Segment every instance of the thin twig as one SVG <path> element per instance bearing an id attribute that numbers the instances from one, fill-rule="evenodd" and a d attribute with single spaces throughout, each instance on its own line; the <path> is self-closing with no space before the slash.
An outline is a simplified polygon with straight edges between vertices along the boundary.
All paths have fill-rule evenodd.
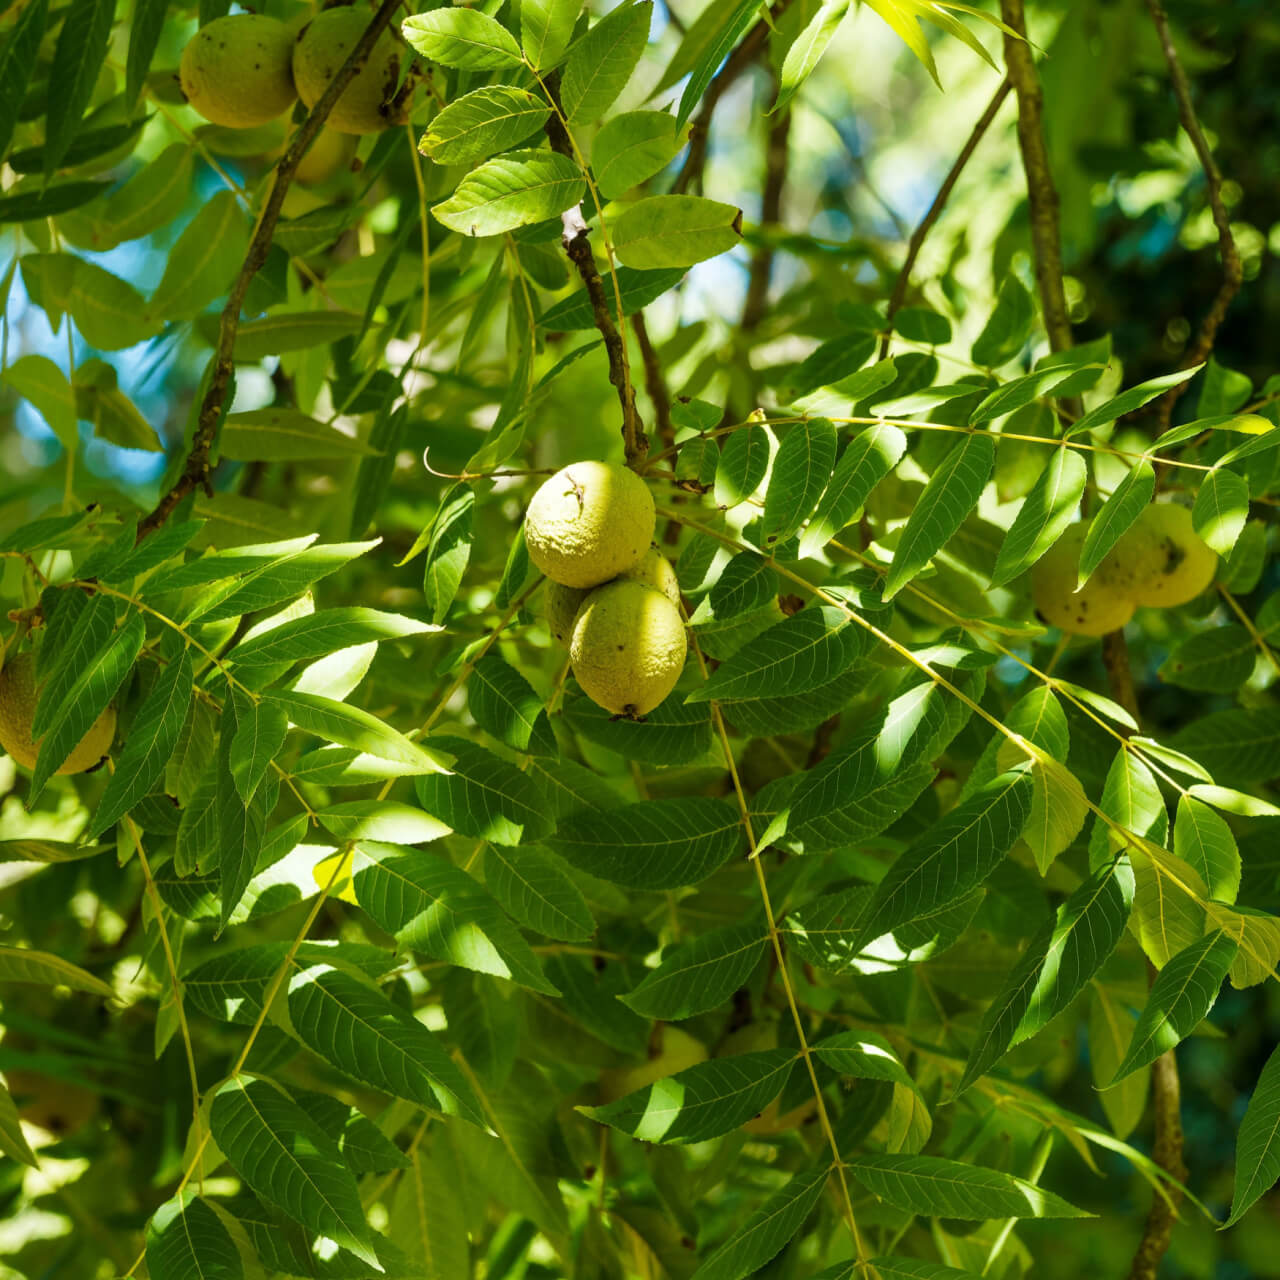
<path id="1" fill-rule="evenodd" d="M 896 281 L 887 310 L 886 331 L 880 346 L 879 360 L 885 359 L 890 349 L 892 322 L 905 299 L 914 265 L 925 240 L 940 216 L 964 168 L 992 123 L 1012 87 L 1007 74 L 998 87 L 992 99 L 976 123 L 969 137 L 939 189 L 929 209 L 911 236 L 905 259 Z"/>
<path id="2" fill-rule="evenodd" d="M 1217 333 L 1243 280 L 1242 266 L 1222 196 L 1222 177 L 1192 105 L 1190 86 L 1174 46 L 1166 14 L 1160 0 L 1147 0 L 1147 5 L 1157 32 L 1169 71 L 1182 125 L 1189 137 L 1206 177 L 1208 199 L 1217 233 L 1224 277 L 1211 306 L 1202 320 L 1195 343 L 1183 359 L 1181 367 L 1187 368 L 1207 360 L 1213 349 Z M 1168 430 L 1175 403 L 1187 388 L 1187 381 L 1167 391 L 1158 406 L 1158 431 Z"/>
<path id="3" fill-rule="evenodd" d="M 604 341 L 609 364 L 609 379 L 617 392 L 623 416 L 622 430 L 626 464 L 634 468 L 642 467 L 647 456 L 649 443 L 637 407 L 626 354 L 625 339 L 614 318 L 596 262 L 587 227 L 578 205 L 561 215 L 563 227 L 562 243 L 566 253 L 584 283 L 596 326 Z M 548 119 L 545 129 L 554 150 L 571 159 L 577 160 L 572 142 L 558 111 Z"/>
<path id="4" fill-rule="evenodd" d="M 674 427 L 671 418 L 671 404 L 670 393 L 658 357 L 647 329 L 647 324 L 642 310 L 638 310 L 629 318 L 642 355 L 646 390 L 654 407 L 655 426 L 659 441 L 664 449 L 675 448 Z"/>
<path id="5" fill-rule="evenodd" d="M 1059 200 L 1050 167 L 1043 129 L 1043 94 L 1028 42 L 1023 0 L 1001 0 L 1002 19 L 1014 34 L 1004 35 L 1004 49 L 1007 72 L 1018 99 L 1018 137 L 1027 183 L 1036 280 L 1051 349 L 1057 352 L 1072 347 L 1072 336 L 1065 295 L 1059 222 Z"/>
<path id="6" fill-rule="evenodd" d="M 200 488 L 211 495 L 209 459 L 226 400 L 234 364 L 233 353 L 243 302 L 251 281 L 266 260 L 285 196 L 301 159 L 343 91 L 365 63 L 376 42 L 399 8 L 400 0 L 384 0 L 372 20 L 298 130 L 277 167 L 273 186 L 263 209 L 243 263 L 221 314 L 210 382 L 204 394 L 189 454 L 178 478 L 138 526 L 138 541 L 161 526 L 185 497 Z"/>
<path id="7" fill-rule="evenodd" d="M 671 187 L 672 194 L 683 194 L 694 188 L 701 190 L 708 149 L 711 119 L 720 100 L 733 83 L 744 73 L 765 46 L 771 30 L 771 25 L 762 19 L 756 23 L 729 56 L 724 65 L 708 86 L 697 114 L 692 121 L 688 154 Z M 790 0 L 778 0 L 769 13 L 774 22 L 788 7 Z"/>

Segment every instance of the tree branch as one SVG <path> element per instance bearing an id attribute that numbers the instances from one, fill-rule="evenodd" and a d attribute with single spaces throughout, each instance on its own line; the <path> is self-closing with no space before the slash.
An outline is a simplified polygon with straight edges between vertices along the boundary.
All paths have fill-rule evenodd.
<path id="1" fill-rule="evenodd" d="M 1104 634 L 1102 641 L 1102 656 L 1112 698 L 1132 716 L 1135 722 L 1139 721 L 1139 708 L 1123 628 Z M 1118 731 L 1128 737 L 1128 732 L 1122 726 Z"/>
<path id="2" fill-rule="evenodd" d="M 1243 280 L 1242 266 L 1222 196 L 1222 177 L 1192 105 L 1190 86 L 1175 49 L 1166 15 L 1161 0 L 1147 0 L 1147 6 L 1153 20 L 1169 70 L 1172 87 L 1178 104 L 1180 121 L 1191 141 L 1206 177 L 1209 204 L 1217 231 L 1223 270 L 1223 279 L 1212 304 L 1202 321 L 1195 343 L 1180 366 L 1186 368 L 1206 361 L 1213 349 L 1217 333 Z M 1176 401 L 1188 388 L 1184 382 L 1166 392 L 1159 405 L 1159 431 L 1167 430 Z"/>
<path id="3" fill-rule="evenodd" d="M 964 168 L 992 123 L 1012 87 L 1010 78 L 1007 74 L 998 87 L 992 99 L 976 123 L 968 139 L 941 185 L 931 205 L 910 238 L 905 259 L 896 281 L 887 310 L 886 332 L 882 340 L 878 358 L 883 361 L 889 352 L 893 319 L 904 302 L 914 266 L 925 240 L 940 216 Z"/>
<path id="4" fill-rule="evenodd" d="M 636 470 L 642 467 L 647 456 L 649 443 L 638 411 L 626 361 L 625 338 L 619 331 L 597 267 L 587 225 L 578 206 L 561 215 L 563 227 L 562 243 L 566 253 L 584 283 L 596 326 L 604 339 L 609 365 L 609 379 L 617 392 L 622 412 L 622 429 L 626 464 Z M 577 162 L 572 143 L 558 112 L 553 112 L 545 127 L 552 149 Z"/>
<path id="5" fill-rule="evenodd" d="M 788 168 L 791 113 L 787 111 L 773 118 L 766 145 L 766 170 L 762 197 L 760 225 L 763 230 L 782 221 L 782 202 Z M 748 334 L 756 329 L 765 315 L 775 251 L 771 243 L 763 239 L 753 252 L 750 260 L 748 284 L 739 329 Z"/>
<path id="6" fill-rule="evenodd" d="M 277 166 L 273 186 L 260 215 L 243 264 L 232 286 L 221 315 L 210 381 L 205 391 L 187 459 L 176 481 L 160 498 L 155 508 L 138 524 L 138 541 L 160 527 L 186 496 L 199 488 L 211 495 L 209 457 L 223 412 L 234 366 L 233 350 L 239 326 L 241 307 L 253 277 L 266 261 L 284 199 L 299 163 L 341 94 L 365 63 L 376 42 L 397 11 L 401 0 L 384 0 L 372 20 L 298 130 Z"/>
<path id="7" fill-rule="evenodd" d="M 1072 336 L 1065 295 L 1059 222 L 1059 200 L 1052 176 L 1043 131 L 1043 95 L 1028 42 L 1023 0 L 1001 0 L 1002 20 L 1016 35 L 1004 34 L 1004 48 L 1007 71 L 1018 100 L 1018 138 L 1027 183 L 1036 280 L 1051 349 L 1057 352 L 1072 347 Z"/>
<path id="8" fill-rule="evenodd" d="M 1183 1159 L 1183 1134 L 1180 1117 L 1180 1085 L 1174 1050 L 1167 1050 L 1152 1064 L 1152 1078 L 1155 1136 L 1152 1155 L 1155 1163 L 1179 1183 L 1185 1182 L 1188 1172 Z M 1127 1280 L 1156 1280 L 1161 1262 L 1169 1247 L 1171 1234 L 1183 1193 L 1177 1185 L 1170 1183 L 1165 1190 L 1169 1199 L 1155 1191 L 1152 1205 Z"/>

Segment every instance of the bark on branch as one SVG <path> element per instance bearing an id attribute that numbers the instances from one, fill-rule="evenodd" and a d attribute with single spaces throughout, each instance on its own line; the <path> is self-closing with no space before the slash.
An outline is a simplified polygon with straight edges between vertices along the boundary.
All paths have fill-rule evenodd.
<path id="1" fill-rule="evenodd" d="M 1071 347 L 1072 337 L 1065 295 L 1059 222 L 1059 200 L 1051 171 L 1043 128 L 1043 95 L 1028 40 L 1023 0 L 1001 0 L 1002 19 L 1015 35 L 1004 34 L 1005 63 L 1018 101 L 1018 139 L 1027 182 L 1035 275 L 1051 349 L 1057 352 Z"/>
<path id="2" fill-rule="evenodd" d="M 199 488 L 211 496 L 209 457 L 223 413 L 234 364 L 233 353 L 244 299 L 253 277 L 266 261 L 286 193 L 302 158 L 343 91 L 366 62 L 375 43 L 395 15 L 401 0 L 384 0 L 368 26 L 298 130 L 276 168 L 275 179 L 260 216 L 243 263 L 232 286 L 222 312 L 209 383 L 203 397 L 188 456 L 176 481 L 160 498 L 155 508 L 138 524 L 138 541 L 160 527 L 184 498 Z"/>
<path id="3" fill-rule="evenodd" d="M 1242 265 L 1222 196 L 1222 177 L 1192 105 L 1190 86 L 1174 46 L 1166 14 L 1160 0 L 1147 0 L 1147 6 L 1155 26 L 1169 71 L 1182 125 L 1189 137 L 1206 177 L 1208 199 L 1217 233 L 1223 272 L 1223 279 L 1212 304 L 1202 321 L 1194 344 L 1182 362 L 1182 369 L 1202 363 L 1212 352 L 1218 331 L 1243 279 Z M 1166 392 L 1159 405 L 1159 431 L 1167 430 L 1176 401 L 1188 388 L 1184 382 Z"/>

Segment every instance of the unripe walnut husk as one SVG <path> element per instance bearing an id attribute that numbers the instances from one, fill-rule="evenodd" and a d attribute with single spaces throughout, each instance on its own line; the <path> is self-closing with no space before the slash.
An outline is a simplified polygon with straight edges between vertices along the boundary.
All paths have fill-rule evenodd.
<path id="1" fill-rule="evenodd" d="M 29 769 L 35 769 L 40 742 L 32 740 L 31 732 L 38 699 L 35 677 L 35 664 L 32 655 L 25 653 L 9 658 L 0 672 L 0 746 L 19 764 Z M 108 707 L 100 715 L 56 772 L 63 775 L 83 772 L 98 764 L 107 754 L 115 733 L 116 715 L 114 708 Z"/>
<path id="2" fill-rule="evenodd" d="M 534 495 L 526 512 L 525 533 L 527 548 L 533 564 L 551 580 L 567 587 L 585 589 L 602 585 L 634 568 L 650 548 L 656 523 L 654 503 L 643 481 L 633 472 L 622 466 L 593 461 L 570 464 L 547 480 Z"/>
<path id="3" fill-rule="evenodd" d="M 1173 503 L 1158 503 L 1147 507 L 1119 540 L 1113 553 L 1131 579 L 1131 597 L 1137 605 L 1168 608 L 1186 603 L 1202 593 L 1213 582 L 1219 557 L 1195 532 L 1190 511 Z"/>
<path id="4" fill-rule="evenodd" d="M 336 100 L 326 120 L 328 127 L 339 132 L 359 135 L 379 132 L 406 119 L 403 108 L 394 103 L 400 79 L 400 49 L 394 37 L 384 31 L 378 38 L 365 63 Z M 364 9 L 340 8 L 321 12 L 301 29 L 293 49 L 293 74 L 299 96 L 306 107 L 313 108 L 370 23 L 370 15 Z"/>
<path id="5" fill-rule="evenodd" d="M 183 49 L 179 71 L 180 85 L 189 104 L 210 123 L 243 130 L 264 124 L 288 110 L 297 98 L 292 72 L 293 32 L 283 23 L 265 16 L 242 14 L 218 18 L 202 27 Z"/>
<path id="6" fill-rule="evenodd" d="M 1036 609 L 1045 622 L 1070 634 L 1099 636 L 1123 627 L 1135 613 L 1135 604 L 1125 589 L 1123 574 L 1113 551 L 1100 564 L 1083 588 L 1076 590 L 1080 553 L 1087 531 L 1084 525 L 1076 524 L 1069 527 L 1054 545 L 1031 569 L 1031 587 Z"/>
<path id="7" fill-rule="evenodd" d="M 591 589 L 573 588 L 548 580 L 544 593 L 544 610 L 548 626 L 554 638 L 566 647 L 570 644 L 574 625 L 583 604 L 591 593 Z M 656 547 L 651 547 L 635 566 L 614 580 L 624 579 L 638 581 L 660 590 L 678 609 L 681 599 L 678 581 L 673 567 Z"/>
<path id="8" fill-rule="evenodd" d="M 638 719 L 654 709 L 670 694 L 681 674 L 687 653 L 687 639 L 679 610 L 662 592 L 639 581 L 624 578 L 591 592 L 575 622 L 570 648 L 574 676 L 585 693 L 598 705 L 615 714 Z"/>

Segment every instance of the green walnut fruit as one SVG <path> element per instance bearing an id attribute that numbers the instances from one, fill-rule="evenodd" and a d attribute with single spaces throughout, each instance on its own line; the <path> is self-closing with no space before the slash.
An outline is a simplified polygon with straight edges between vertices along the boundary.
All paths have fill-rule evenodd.
<path id="1" fill-rule="evenodd" d="M 1135 603 L 1124 588 L 1123 577 L 1112 552 L 1098 567 L 1083 588 L 1076 590 L 1080 553 L 1086 534 L 1085 526 L 1077 524 L 1069 527 L 1049 551 L 1034 566 L 1031 573 L 1032 595 L 1038 612 L 1045 622 L 1070 634 L 1099 636 L 1123 627 L 1135 612 Z"/>
<path id="2" fill-rule="evenodd" d="M 544 593 L 544 609 L 549 628 L 553 636 L 567 648 L 571 640 L 574 624 L 582 605 L 591 593 L 591 589 L 567 587 L 549 580 Z M 657 548 L 651 547 L 638 563 L 619 578 L 642 582 L 659 590 L 678 608 L 680 601 L 679 584 L 673 567 Z"/>
<path id="3" fill-rule="evenodd" d="M 400 53 L 395 38 L 385 31 L 379 36 L 367 60 L 338 98 L 325 122 L 331 129 L 348 134 L 372 134 L 405 121 L 404 109 L 393 103 L 400 79 Z M 368 12 L 347 7 L 323 11 L 302 28 L 293 49 L 293 75 L 299 96 L 308 109 L 315 105 L 370 23 Z"/>
<path id="4" fill-rule="evenodd" d="M 221 17 L 203 26 L 182 50 L 179 72 L 181 86 L 188 103 L 205 119 L 219 126 L 242 129 L 263 125 L 289 109 L 297 97 L 292 71 L 293 36 L 286 24 L 265 16 L 243 14 Z"/>
<path id="5" fill-rule="evenodd" d="M 1173 607 L 1192 600 L 1207 588 L 1215 576 L 1218 558 L 1195 531 L 1190 513 L 1184 506 L 1161 503 L 1147 507 L 1117 543 L 1113 553 L 1132 579 L 1131 597 L 1138 606 Z"/>
<path id="6" fill-rule="evenodd" d="M 29 769 L 35 768 L 39 743 L 32 740 L 31 732 L 38 696 L 35 681 L 34 658 L 29 654 L 21 654 L 8 659 L 0 673 L 0 746 L 18 763 Z M 98 764 L 107 754 L 114 736 L 116 721 L 115 708 L 108 707 L 99 716 L 57 771 L 58 775 L 83 772 Z"/>
<path id="7" fill-rule="evenodd" d="M 592 461 L 569 464 L 546 481 L 535 494 L 526 512 L 525 533 L 529 556 L 536 567 L 555 583 L 581 589 L 599 586 L 635 567 L 651 546 L 656 520 L 653 500 L 641 478 L 625 467 Z"/>
<path id="8" fill-rule="evenodd" d="M 644 716 L 666 698 L 680 678 L 687 652 L 687 640 L 680 612 L 666 595 L 645 583 L 624 578 L 593 591 L 581 609 L 571 634 L 570 653 L 574 676 L 589 698 L 612 713 L 633 718 Z"/>
<path id="9" fill-rule="evenodd" d="M 705 1061 L 709 1057 L 707 1048 L 703 1043 L 674 1025 L 664 1025 L 661 1029 L 661 1040 L 654 1055 L 642 1066 L 611 1070 L 602 1073 L 599 1082 L 601 1102 L 609 1102 Z"/>

